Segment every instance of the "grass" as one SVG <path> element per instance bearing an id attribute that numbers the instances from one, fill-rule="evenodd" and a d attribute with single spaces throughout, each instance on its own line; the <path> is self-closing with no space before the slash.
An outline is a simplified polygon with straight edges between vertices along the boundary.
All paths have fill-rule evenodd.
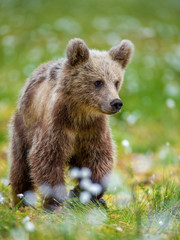
<path id="1" fill-rule="evenodd" d="M 180 85 L 179 80 L 180 74 L 179 61 L 180 63 L 179 26 L 180 2 L 176 0 L 156 1 L 130 0 L 124 1 L 118 0 L 64 1 L 32 0 L 28 2 L 24 0 L 1 0 L 0 5 L 0 57 L 1 61 L 0 82 L 0 192 L 5 199 L 0 204 L 0 238 L 5 239 L 141 239 L 180 239 L 179 213 L 180 200 L 179 177 L 180 155 L 180 127 L 179 123 L 180 115 L 179 107 L 180 103 Z M 46 214 L 42 212 L 40 199 L 34 209 L 28 207 L 24 209 L 15 209 L 12 205 L 10 193 L 10 187 L 6 185 L 8 174 L 8 122 L 15 110 L 19 93 L 24 84 L 25 80 L 36 67 L 43 62 L 61 57 L 65 54 L 65 48 L 69 39 L 76 37 L 83 38 L 90 48 L 108 49 L 117 44 L 123 39 L 129 39 L 135 44 L 135 52 L 133 60 L 126 72 L 124 83 L 120 95 L 124 104 L 122 113 L 110 118 L 113 137 L 117 146 L 116 166 L 110 184 L 109 190 L 104 197 L 108 204 L 108 210 L 78 204 L 74 209 L 64 207 L 60 214 Z M 22 220 L 28 215 L 35 228 L 31 232 Z M 125 147 L 122 143 L 124 139 L 128 140 L 129 146 Z"/>
<path id="2" fill-rule="evenodd" d="M 129 181 L 116 186 L 116 190 L 111 185 L 109 192 L 104 196 L 108 204 L 108 210 L 91 205 L 84 206 L 78 203 L 73 208 L 63 207 L 60 214 L 47 214 L 42 211 L 40 200 L 37 204 L 35 209 L 28 207 L 18 210 L 13 207 L 9 195 L 9 187 L 3 185 L 0 189 L 5 198 L 5 202 L 0 207 L 1 214 L 0 227 L 1 237 L 4 239 L 64 239 L 136 239 L 179 239 L 179 229 L 180 225 L 179 218 L 180 189 L 176 177 L 172 174 L 166 172 L 161 177 L 158 175 L 159 180 L 155 178 L 151 183 L 146 184 L 141 181 L 137 181 L 133 176 Z M 28 216 L 35 227 L 32 231 L 28 229 L 24 219 Z"/>

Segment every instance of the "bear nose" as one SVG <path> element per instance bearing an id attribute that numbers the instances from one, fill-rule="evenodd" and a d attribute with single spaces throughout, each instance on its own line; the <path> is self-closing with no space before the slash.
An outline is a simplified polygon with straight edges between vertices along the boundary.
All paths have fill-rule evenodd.
<path id="1" fill-rule="evenodd" d="M 114 99 L 110 104 L 114 111 L 115 110 L 120 110 L 123 105 L 123 104 L 122 100 L 118 99 Z"/>

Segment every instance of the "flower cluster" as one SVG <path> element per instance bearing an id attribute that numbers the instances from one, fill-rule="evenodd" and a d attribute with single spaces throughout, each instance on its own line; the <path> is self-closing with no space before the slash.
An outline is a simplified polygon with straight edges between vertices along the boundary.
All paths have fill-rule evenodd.
<path id="1" fill-rule="evenodd" d="M 98 183 L 93 183 L 90 178 L 92 173 L 90 169 L 86 167 L 84 167 L 80 169 L 76 167 L 73 167 L 69 173 L 69 176 L 74 179 L 80 179 L 80 181 L 79 186 L 82 191 L 80 194 L 79 199 L 81 203 L 85 204 L 89 202 L 92 198 L 97 196 L 101 194 L 102 192 L 102 186 Z"/>
<path id="2" fill-rule="evenodd" d="M 26 230 L 26 231 L 31 232 L 33 232 L 35 230 L 35 226 L 30 220 L 29 216 L 27 216 L 22 220 L 22 224 L 23 223 Z"/>
<path id="3" fill-rule="evenodd" d="M 0 204 L 3 204 L 5 200 L 5 199 L 1 193 L 0 194 Z"/>
<path id="4" fill-rule="evenodd" d="M 26 193 L 25 191 L 23 195 L 22 193 L 17 194 L 17 197 L 21 199 L 26 205 L 34 206 L 36 203 L 38 199 L 37 194 L 36 196 L 35 192 L 31 191 L 26 191 Z"/>

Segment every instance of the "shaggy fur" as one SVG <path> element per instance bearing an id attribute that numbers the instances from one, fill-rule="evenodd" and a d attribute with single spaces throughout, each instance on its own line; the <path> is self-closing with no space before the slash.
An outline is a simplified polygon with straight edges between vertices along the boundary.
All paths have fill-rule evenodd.
<path id="1" fill-rule="evenodd" d="M 101 184 L 104 177 L 111 173 L 113 165 L 113 156 L 114 150 L 107 119 L 105 114 L 114 114 L 121 109 L 113 110 L 111 104 L 114 99 L 119 99 L 118 93 L 123 81 L 124 70 L 128 63 L 131 57 L 133 49 L 131 41 L 125 40 L 119 45 L 108 52 L 105 51 L 89 50 L 85 43 L 80 39 L 72 39 L 67 46 L 67 58 L 54 62 L 49 62 L 42 65 L 37 69 L 27 81 L 20 98 L 17 112 L 13 118 L 12 123 L 12 131 L 10 153 L 11 151 L 11 160 L 10 179 L 12 188 L 14 204 L 18 204 L 17 194 L 32 190 L 45 184 L 52 187 L 52 191 L 44 196 L 46 201 L 46 207 L 53 205 L 56 201 L 61 202 L 66 199 L 65 180 L 65 167 L 88 167 L 92 172 L 92 181 Z M 102 86 L 96 86 L 96 81 L 100 81 Z M 96 197 L 98 198 L 102 197 L 103 193 Z M 103 186 L 104 192 L 107 186 Z"/>

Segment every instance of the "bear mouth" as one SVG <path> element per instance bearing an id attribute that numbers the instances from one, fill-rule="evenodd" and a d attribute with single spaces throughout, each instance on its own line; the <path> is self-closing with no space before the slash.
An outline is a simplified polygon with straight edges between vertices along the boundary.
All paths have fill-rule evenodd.
<path id="1" fill-rule="evenodd" d="M 101 112 L 107 115 L 111 115 L 115 114 L 122 111 L 120 110 L 122 109 L 116 110 L 107 110 L 103 109 L 102 111 L 101 109 Z"/>

